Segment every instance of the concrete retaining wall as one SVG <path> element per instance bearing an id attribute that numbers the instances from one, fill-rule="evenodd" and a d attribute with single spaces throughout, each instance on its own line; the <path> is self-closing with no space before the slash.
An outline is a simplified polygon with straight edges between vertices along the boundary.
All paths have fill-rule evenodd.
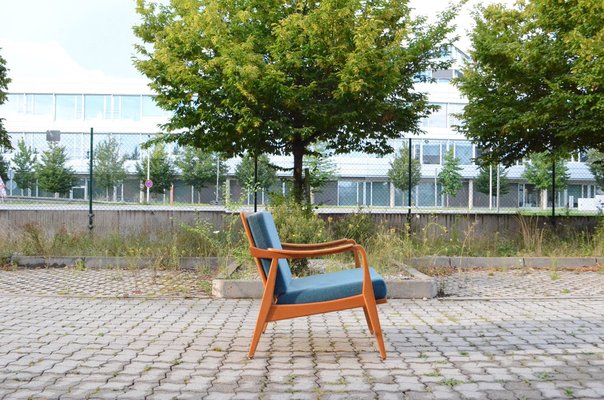
<path id="1" fill-rule="evenodd" d="M 164 210 L 117 209 L 115 210 L 99 210 L 94 212 L 94 232 L 98 234 L 147 232 L 151 235 L 168 234 L 177 230 L 181 224 L 193 225 L 198 220 L 207 221 L 220 229 L 227 213 L 223 211 Z M 423 229 L 427 230 L 428 238 L 432 234 L 439 236 L 444 233 L 462 236 L 479 237 L 497 232 L 502 235 L 517 234 L 521 232 L 520 218 L 514 214 L 413 214 L 411 222 L 411 230 L 418 233 Z M 19 233 L 29 224 L 36 226 L 48 234 L 53 234 L 62 229 L 71 232 L 88 232 L 88 210 L 23 210 L 5 209 L 0 211 L 0 237 Z M 561 233 L 583 231 L 592 232 L 602 217 L 594 216 L 557 216 L 556 231 Z M 407 223 L 407 215 L 403 213 L 372 212 L 371 215 L 374 220 L 392 227 L 403 228 Z M 537 227 L 550 227 L 549 217 L 529 217 Z M 346 213 L 321 213 L 321 217 L 336 219 L 345 217 Z"/>

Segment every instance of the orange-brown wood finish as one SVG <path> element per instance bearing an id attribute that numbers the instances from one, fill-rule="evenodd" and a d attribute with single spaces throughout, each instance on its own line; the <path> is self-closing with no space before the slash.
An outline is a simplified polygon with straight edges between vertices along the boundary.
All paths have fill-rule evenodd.
<path id="1" fill-rule="evenodd" d="M 386 299 L 375 299 L 365 250 L 352 239 L 342 239 L 324 243 L 310 244 L 298 244 L 282 243 L 283 249 L 260 249 L 255 246 L 245 214 L 242 211 L 240 215 L 250 247 L 250 252 L 253 257 L 264 286 L 264 291 L 248 355 L 249 359 L 254 356 L 261 335 L 265 330 L 268 322 L 355 308 L 363 308 L 369 331 L 375 336 L 379 352 L 382 359 L 386 359 L 386 354 L 381 327 L 377 310 L 377 304 L 387 303 Z M 280 258 L 306 258 L 334 254 L 353 251 L 356 267 L 363 267 L 363 280 L 362 293 L 354 296 L 329 301 L 298 304 L 277 304 L 274 291 L 278 267 L 277 263 Z M 271 259 L 268 276 L 267 277 L 261 263 L 261 259 Z"/>

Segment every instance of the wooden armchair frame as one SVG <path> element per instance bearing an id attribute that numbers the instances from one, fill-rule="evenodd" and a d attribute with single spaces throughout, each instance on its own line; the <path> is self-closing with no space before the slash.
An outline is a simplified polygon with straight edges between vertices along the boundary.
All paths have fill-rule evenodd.
<path id="1" fill-rule="evenodd" d="M 382 359 L 386 359 L 386 353 L 376 304 L 382 304 L 387 302 L 386 298 L 376 300 L 365 250 L 362 246 L 350 239 L 342 239 L 329 242 L 312 244 L 299 244 L 281 243 L 283 249 L 262 249 L 256 247 L 245 215 L 242 211 L 240 215 L 250 246 L 250 252 L 253 257 L 264 286 L 262 300 L 248 355 L 249 358 L 253 358 L 261 335 L 265 330 L 268 322 L 324 313 L 357 308 L 363 308 L 369 331 L 375 336 L 379 352 Z M 309 258 L 335 254 L 353 251 L 356 268 L 363 268 L 363 281 L 361 294 L 328 301 L 298 304 L 277 304 L 274 292 L 277 275 L 279 259 Z M 261 259 L 267 259 L 271 260 L 268 277 L 262 265 Z"/>

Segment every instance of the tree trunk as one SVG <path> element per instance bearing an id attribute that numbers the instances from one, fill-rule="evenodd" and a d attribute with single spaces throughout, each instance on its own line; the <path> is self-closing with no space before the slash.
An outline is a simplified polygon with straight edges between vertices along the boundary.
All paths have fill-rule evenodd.
<path id="1" fill-rule="evenodd" d="M 294 163 L 293 178 L 294 180 L 293 193 L 295 201 L 300 204 L 303 202 L 304 196 L 304 187 L 303 164 L 303 158 L 305 150 L 305 146 L 300 137 L 295 137 L 292 146 L 292 151 L 294 159 Z"/>

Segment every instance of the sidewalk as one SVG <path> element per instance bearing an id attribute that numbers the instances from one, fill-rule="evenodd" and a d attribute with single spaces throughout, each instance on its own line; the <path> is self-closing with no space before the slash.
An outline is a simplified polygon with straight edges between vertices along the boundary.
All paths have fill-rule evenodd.
<path id="1" fill-rule="evenodd" d="M 463 300 L 453 297 L 431 300 L 392 300 L 379 308 L 388 354 L 386 362 L 380 361 L 373 339 L 367 331 L 362 311 L 348 311 L 285 321 L 270 325 L 253 360 L 247 360 L 246 355 L 259 304 L 253 300 L 218 300 L 207 298 L 171 298 L 175 293 L 158 293 L 159 298 L 118 298 L 107 293 L 96 298 L 57 294 L 50 282 L 61 285 L 60 277 L 41 274 L 39 280 L 47 282 L 46 293 L 37 296 L 35 290 L 7 289 L 18 279 L 35 279 L 17 272 L 0 272 L 0 399 L 173 399 L 287 398 L 380 399 L 473 399 L 604 398 L 604 297 L 569 298 L 569 294 L 552 291 L 546 299 L 518 300 L 511 289 L 478 293 L 483 297 L 506 298 L 502 300 Z M 465 278 L 465 289 L 482 287 L 481 280 L 505 279 L 488 273 L 479 279 Z M 596 274 L 580 283 L 596 289 L 598 272 L 578 274 Z M 78 271 L 82 282 L 93 282 L 98 292 L 100 279 L 85 279 L 89 271 Z M 123 280 L 120 293 L 129 291 L 127 280 Z M 561 277 L 552 281 L 554 286 L 567 278 L 560 272 Z"/>

